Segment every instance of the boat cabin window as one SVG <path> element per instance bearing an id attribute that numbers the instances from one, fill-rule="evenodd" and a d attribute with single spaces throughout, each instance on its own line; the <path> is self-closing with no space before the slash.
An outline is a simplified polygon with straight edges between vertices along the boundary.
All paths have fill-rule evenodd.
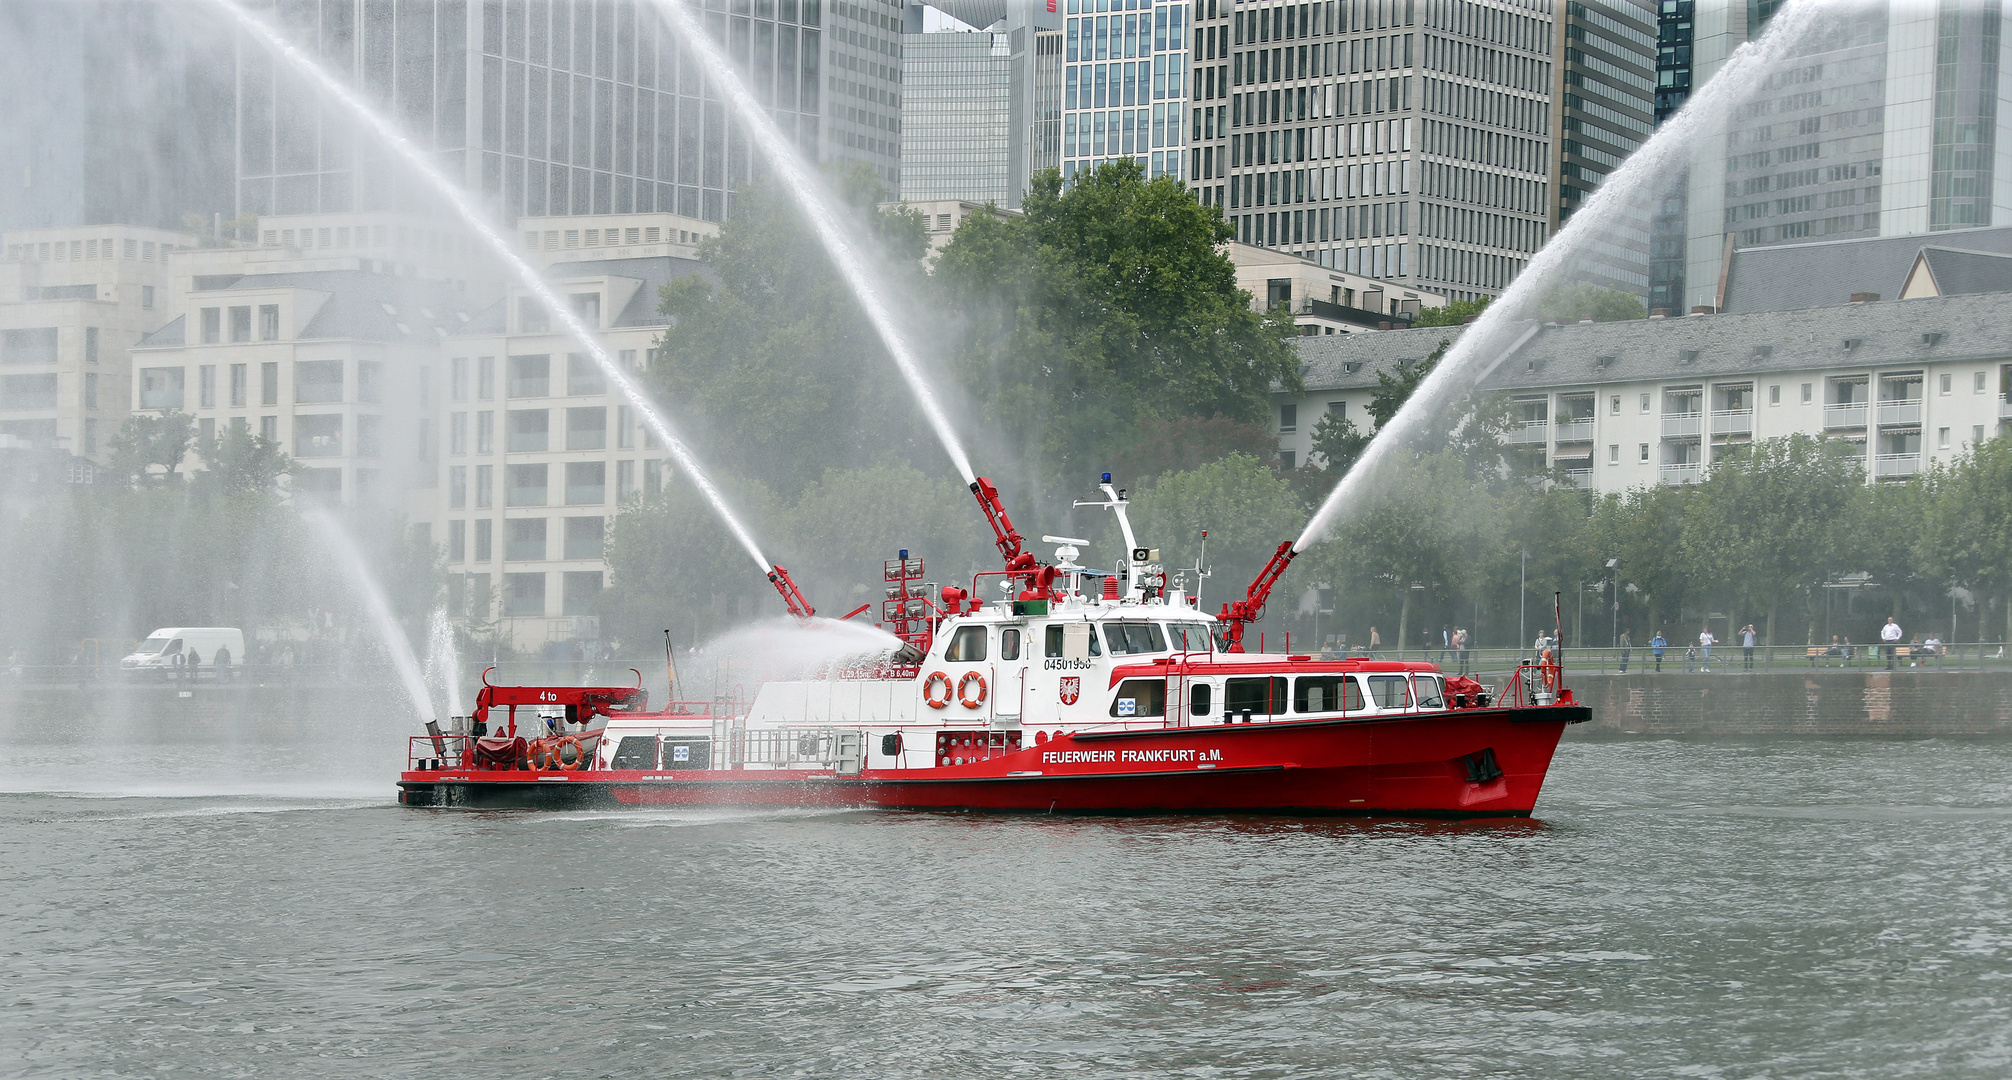
<path id="1" fill-rule="evenodd" d="M 610 768 L 620 770 L 655 770 L 657 760 L 657 740 L 655 736 L 626 736 L 621 739 L 610 764 Z"/>
<path id="2" fill-rule="evenodd" d="M 1212 638 L 1206 624 L 1171 623 L 1166 626 L 1170 645 L 1176 651 L 1207 653 L 1213 651 Z"/>
<path id="3" fill-rule="evenodd" d="M 1002 660 L 1011 661 L 1020 659 L 1022 630 L 1015 628 L 1002 629 L 1000 655 Z"/>
<path id="4" fill-rule="evenodd" d="M 1155 653 L 1167 651 L 1166 638 L 1159 623 L 1105 623 L 1105 632 L 1112 655 Z"/>
<path id="5" fill-rule="evenodd" d="M 1045 629 L 1044 652 L 1046 657 L 1059 658 L 1065 655 L 1064 642 L 1066 626 L 1073 624 L 1053 624 Z M 1090 656 L 1101 656 L 1102 652 L 1097 633 L 1094 626 L 1079 623 L 1088 634 L 1088 651 Z"/>
<path id="6" fill-rule="evenodd" d="M 1298 713 L 1313 713 L 1361 710 L 1364 706 L 1364 699 L 1359 685 L 1346 674 L 1299 676 L 1294 683 L 1294 711 Z"/>
<path id="7" fill-rule="evenodd" d="M 951 662 L 973 662 L 985 660 L 987 655 L 986 640 L 987 635 L 986 628 L 982 626 L 966 626 L 958 629 L 945 649 L 944 660 Z"/>
<path id="8" fill-rule="evenodd" d="M 1228 678 L 1225 684 L 1225 713 L 1238 716 L 1246 713 L 1267 715 L 1286 712 L 1288 680 L 1282 677 Z"/>
<path id="9" fill-rule="evenodd" d="M 1445 709 L 1441 681 L 1438 677 L 1421 675 L 1414 678 L 1417 703 L 1421 709 Z"/>
<path id="10" fill-rule="evenodd" d="M 1369 695 L 1378 708 L 1387 709 L 1407 708 L 1410 704 L 1409 679 L 1402 675 L 1375 675 L 1368 678 Z"/>
<path id="11" fill-rule="evenodd" d="M 1212 686 L 1206 683 L 1197 683 L 1191 689 L 1191 716 L 1207 716 L 1212 708 Z"/>
<path id="12" fill-rule="evenodd" d="M 1110 709 L 1110 715 L 1114 717 L 1157 717 L 1165 715 L 1165 702 L 1166 684 L 1164 679 L 1128 679 L 1120 683 Z"/>

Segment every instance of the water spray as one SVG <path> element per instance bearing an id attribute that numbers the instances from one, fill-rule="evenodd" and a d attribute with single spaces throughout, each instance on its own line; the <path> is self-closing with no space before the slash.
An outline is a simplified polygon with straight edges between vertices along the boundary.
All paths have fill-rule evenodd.
<path id="1" fill-rule="evenodd" d="M 487 246 L 594 360 L 608 379 L 642 416 L 688 478 L 694 483 L 739 543 L 767 575 L 773 569 L 748 530 L 734 514 L 697 459 L 635 381 L 600 344 L 593 331 L 570 308 L 448 176 L 441 172 L 418 146 L 335 75 L 261 19 L 228 0 L 212 0 L 231 20 L 316 85 L 328 99 L 338 102 L 371 131 L 450 206 L 466 226 Z"/>
<path id="2" fill-rule="evenodd" d="M 792 148 L 772 119 L 758 106 L 732 66 L 679 0 L 652 0 L 681 41 L 697 57 L 721 92 L 720 96 L 754 134 L 778 176 L 803 205 L 810 224 L 851 289 L 914 394 L 929 423 L 967 486 L 978 479 L 941 405 L 923 373 L 916 354 L 896 324 L 890 304 L 872 280 L 865 257 L 844 228 L 821 184 Z"/>
<path id="3" fill-rule="evenodd" d="M 438 721 L 421 667 L 394 614 L 382 587 L 371 572 L 369 565 L 349 534 L 334 517 L 318 506 L 309 506 L 302 516 L 316 527 L 330 551 L 348 573 L 360 594 L 372 623 L 388 654 L 415 709 L 427 723 Z"/>
<path id="4" fill-rule="evenodd" d="M 1291 548 L 1295 553 L 1330 535 L 1340 525 L 1346 509 L 1360 504 L 1366 487 L 1386 473 L 1397 449 L 1415 437 L 1456 391 L 1470 389 L 1538 329 L 1528 325 L 1520 340 L 1510 341 L 1520 312 L 1528 307 L 1541 282 L 1575 256 L 1601 217 L 1611 214 L 1681 169 L 1680 156 L 1690 150 L 1707 118 L 1723 116 L 1772 69 L 1772 65 L 1802 43 L 1823 6 L 1814 0 L 1793 0 L 1775 13 L 1761 38 L 1741 44 L 1718 73 L 1704 83 L 1681 110 L 1613 172 L 1547 245 L 1538 251 L 1516 281 L 1471 324 L 1388 424 L 1379 429 L 1361 457 L 1330 493 Z"/>

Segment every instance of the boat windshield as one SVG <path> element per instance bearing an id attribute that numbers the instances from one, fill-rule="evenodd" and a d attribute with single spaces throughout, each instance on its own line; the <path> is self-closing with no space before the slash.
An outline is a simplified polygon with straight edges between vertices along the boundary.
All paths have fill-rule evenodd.
<path id="1" fill-rule="evenodd" d="M 155 635 L 142 642 L 135 651 L 135 655 L 158 655 L 170 643 L 171 637 L 164 635 Z"/>
<path id="2" fill-rule="evenodd" d="M 1167 651 L 1167 641 L 1160 625 L 1155 623 L 1136 623 L 1123 622 L 1105 624 L 1105 633 L 1110 653 L 1116 655 L 1155 653 Z"/>
<path id="3" fill-rule="evenodd" d="M 1207 625 L 1198 623 L 1169 623 L 1166 628 L 1171 646 L 1176 651 L 1207 653 L 1213 651 L 1212 639 Z"/>

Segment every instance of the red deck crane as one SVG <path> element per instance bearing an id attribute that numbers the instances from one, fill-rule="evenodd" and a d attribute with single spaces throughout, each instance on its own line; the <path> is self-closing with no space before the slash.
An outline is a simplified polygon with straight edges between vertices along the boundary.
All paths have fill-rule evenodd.
<path id="1" fill-rule="evenodd" d="M 1292 541 L 1286 541 L 1281 543 L 1265 566 L 1247 588 L 1245 599 L 1225 603 L 1218 616 L 1224 627 L 1224 652 L 1243 653 L 1242 641 L 1248 624 L 1260 620 L 1263 616 L 1270 592 L 1297 554 Z"/>

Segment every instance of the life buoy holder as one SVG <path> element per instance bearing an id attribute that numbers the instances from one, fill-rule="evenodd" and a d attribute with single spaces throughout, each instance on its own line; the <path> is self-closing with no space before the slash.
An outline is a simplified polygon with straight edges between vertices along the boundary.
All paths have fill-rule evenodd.
<path id="1" fill-rule="evenodd" d="M 1542 656 L 1542 662 L 1538 665 L 1541 683 L 1546 693 L 1556 692 L 1558 678 L 1558 670 L 1549 650 L 1545 650 Z"/>
<path id="2" fill-rule="evenodd" d="M 579 739 L 573 736 L 564 736 L 557 740 L 550 749 L 551 767 L 563 771 L 579 771 L 585 769 L 589 756 Z M 575 758 L 572 764 L 567 764 L 563 757 L 563 750 L 569 744 L 574 748 Z"/>
<path id="3" fill-rule="evenodd" d="M 950 677 L 943 670 L 930 673 L 925 679 L 922 688 L 925 704 L 934 709 L 943 709 L 947 707 L 952 697 L 953 689 Z M 940 697 L 935 688 L 940 681 L 941 687 Z"/>
<path id="4" fill-rule="evenodd" d="M 988 685 L 982 674 L 976 671 L 971 671 L 964 674 L 957 684 L 957 694 L 959 703 L 968 709 L 978 709 L 983 705 L 988 691 Z M 970 685 L 975 680 L 977 684 L 977 695 L 975 699 L 970 697 L 967 692 Z"/>

